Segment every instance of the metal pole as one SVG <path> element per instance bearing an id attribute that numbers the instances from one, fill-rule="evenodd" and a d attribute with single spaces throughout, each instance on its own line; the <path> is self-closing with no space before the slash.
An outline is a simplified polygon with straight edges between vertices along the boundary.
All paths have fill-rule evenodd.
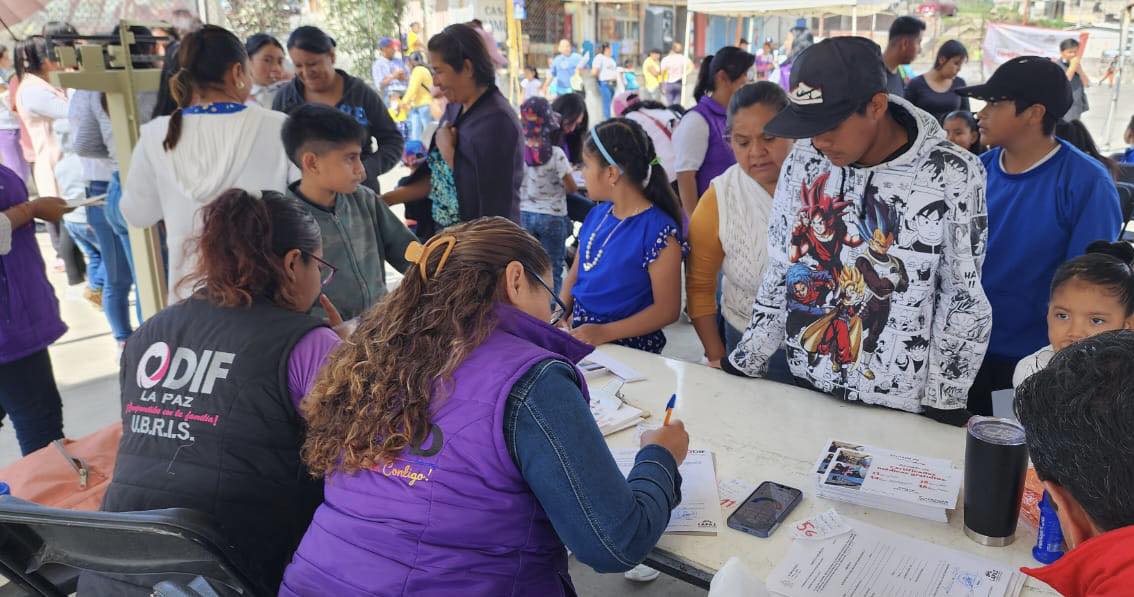
<path id="1" fill-rule="evenodd" d="M 1129 36 L 1129 30 L 1131 23 L 1131 11 L 1134 4 L 1128 4 L 1124 8 L 1119 44 L 1119 56 L 1116 75 L 1116 79 L 1104 127 L 1104 138 L 1108 145 L 1112 137 L 1112 127 L 1118 106 L 1118 101 L 1121 91 L 1124 73 L 1124 66 L 1127 60 L 1125 52 Z"/>
<path id="2" fill-rule="evenodd" d="M 852 6 L 852 35 L 857 37 L 858 33 L 858 5 L 856 4 Z"/>

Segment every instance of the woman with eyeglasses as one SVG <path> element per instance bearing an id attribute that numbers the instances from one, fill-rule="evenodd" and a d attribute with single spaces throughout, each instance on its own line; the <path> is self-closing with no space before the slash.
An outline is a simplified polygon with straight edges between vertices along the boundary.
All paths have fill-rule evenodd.
<path id="1" fill-rule="evenodd" d="M 688 435 L 679 421 L 645 434 L 629 477 L 622 476 L 588 409 L 586 382 L 575 364 L 593 349 L 555 327 L 559 317 L 549 308 L 551 263 L 538 241 L 510 220 L 491 216 L 451 227 L 425 245 L 412 245 L 406 255 L 415 265 L 379 309 L 372 310 L 332 360 L 303 405 L 308 428 L 303 458 L 312 472 L 325 478 L 325 498 L 286 572 L 279 595 L 573 595 L 565 546 L 581 561 L 601 572 L 625 571 L 641 561 L 658 541 L 681 494 L 677 467 L 687 453 Z"/>
<path id="2" fill-rule="evenodd" d="M 201 231 L 194 244 L 199 256 L 195 270 L 185 280 L 189 297 L 151 317 L 128 339 L 122 359 L 121 391 L 123 430 L 114 476 L 103 502 L 104 511 L 119 512 L 178 507 L 195 509 L 212 516 L 249 566 L 245 569 L 256 584 L 254 594 L 275 594 L 285 567 L 322 498 L 322 484 L 313 478 L 300 459 L 304 425 L 299 405 L 339 338 L 326 324 L 306 314 L 318 300 L 331 315 L 331 325 L 339 323 L 332 306 L 321 294 L 321 287 L 335 271 L 322 261 L 320 230 L 313 217 L 296 201 L 268 191 L 261 198 L 239 189 L 230 189 L 201 210 Z M 135 576 L 87 576 L 81 581 L 80 594 L 148 595 L 157 579 Z"/>

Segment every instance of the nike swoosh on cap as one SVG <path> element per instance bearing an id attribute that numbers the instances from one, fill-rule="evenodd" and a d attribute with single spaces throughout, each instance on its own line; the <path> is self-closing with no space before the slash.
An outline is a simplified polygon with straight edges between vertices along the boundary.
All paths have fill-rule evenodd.
<path id="1" fill-rule="evenodd" d="M 799 83 L 788 96 L 791 102 L 798 105 L 811 105 L 823 103 L 823 96 L 821 88 L 814 88 L 804 83 Z"/>

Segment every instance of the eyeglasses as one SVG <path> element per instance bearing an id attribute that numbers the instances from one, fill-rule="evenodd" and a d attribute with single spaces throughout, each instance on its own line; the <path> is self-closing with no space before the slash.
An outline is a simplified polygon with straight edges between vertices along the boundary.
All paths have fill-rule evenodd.
<path id="1" fill-rule="evenodd" d="M 554 292 L 549 285 L 545 282 L 540 277 L 529 273 L 551 296 L 555 302 L 555 306 L 548 321 L 550 325 L 554 326 L 562 320 L 566 314 L 567 310 L 566 306 Z"/>
<path id="2" fill-rule="evenodd" d="M 337 271 L 337 268 L 321 258 L 311 253 L 304 251 L 300 251 L 305 255 L 313 259 L 317 262 L 320 274 L 320 285 L 323 287 L 330 283 Z"/>

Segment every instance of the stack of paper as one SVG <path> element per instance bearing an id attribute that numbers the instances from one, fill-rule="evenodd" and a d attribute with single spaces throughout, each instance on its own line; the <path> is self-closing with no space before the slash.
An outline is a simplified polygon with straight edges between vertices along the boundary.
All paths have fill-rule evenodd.
<path id="1" fill-rule="evenodd" d="M 623 383 L 617 380 L 612 380 L 603 386 L 590 392 L 590 409 L 604 437 L 637 425 L 649 417 L 650 413 L 632 406 L 619 397 L 619 389 Z"/>
<path id="2" fill-rule="evenodd" d="M 814 520 L 792 523 L 791 528 L 816 528 L 824 531 L 808 537 L 797 534 L 786 556 L 767 578 L 767 588 L 774 594 L 790 597 L 845 597 L 851 595 L 868 595 L 872 597 L 1017 597 L 1024 587 L 1025 577 L 1013 567 L 983 558 L 918 540 L 852 519 L 839 517 L 833 510 Z"/>
<path id="3" fill-rule="evenodd" d="M 955 508 L 962 477 L 949 460 L 929 458 L 851 442 L 829 440 L 816 468 L 817 493 L 821 497 L 894 512 L 940 522 L 947 522 L 947 511 Z"/>
<path id="4" fill-rule="evenodd" d="M 595 350 L 578 364 L 586 376 L 593 373 L 609 372 L 628 383 L 644 380 L 644 376 L 636 370 L 599 350 Z"/>
<path id="5" fill-rule="evenodd" d="M 715 472 L 714 458 L 710 450 L 690 449 L 679 469 L 682 480 L 681 492 L 682 502 L 672 512 L 665 534 L 716 535 L 723 526 L 723 518 Z M 633 467 L 637 449 L 614 449 L 612 453 L 623 475 L 628 475 Z"/>

